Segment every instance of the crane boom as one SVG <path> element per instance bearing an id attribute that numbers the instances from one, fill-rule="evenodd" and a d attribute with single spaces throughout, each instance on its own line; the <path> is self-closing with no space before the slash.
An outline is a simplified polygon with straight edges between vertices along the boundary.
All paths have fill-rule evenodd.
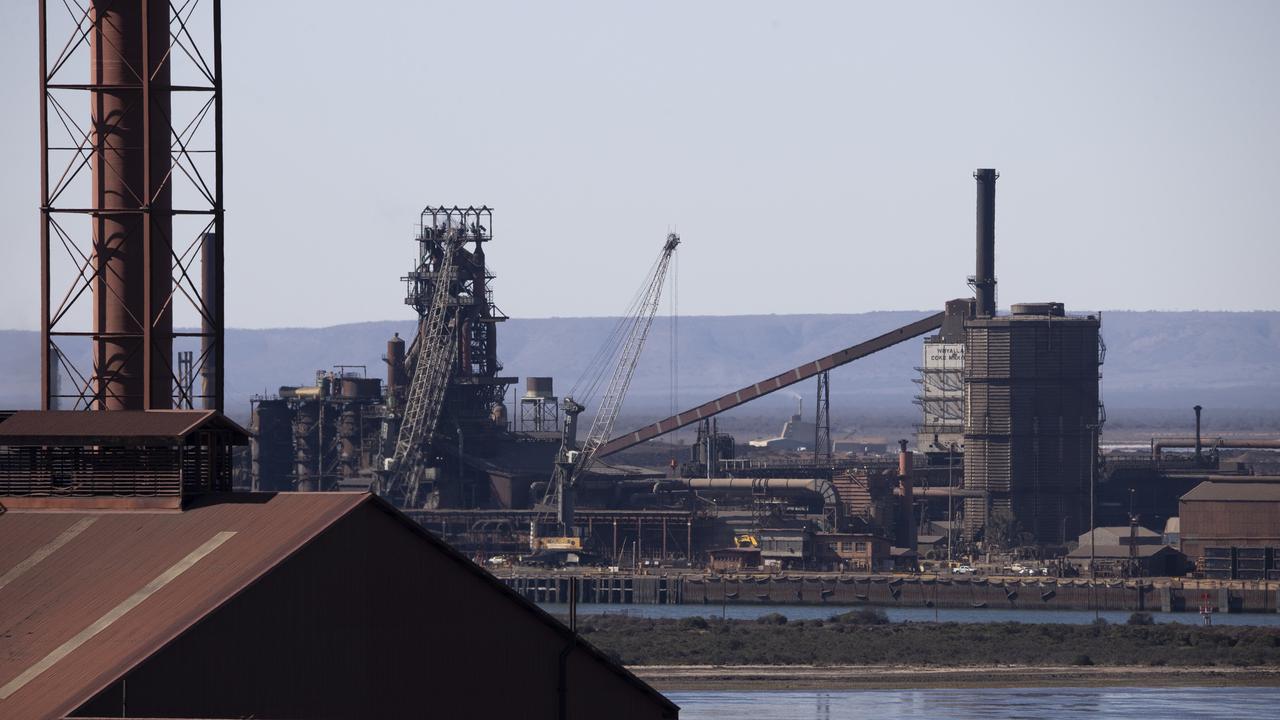
<path id="1" fill-rule="evenodd" d="M 663 285 L 672 254 L 681 241 L 676 233 L 669 233 L 656 269 L 649 278 L 640 310 L 627 337 L 619 360 L 587 436 L 577 462 L 573 480 L 588 468 L 597 455 L 599 450 L 608 440 L 630 384 L 641 352 L 659 305 Z"/>
<path id="2" fill-rule="evenodd" d="M 642 443 L 738 406 L 744 403 L 814 376 L 820 373 L 856 360 L 941 327 L 945 314 L 940 312 L 871 339 L 740 389 L 716 399 L 608 441 L 595 452 L 596 457 L 604 457 Z"/>
<path id="3" fill-rule="evenodd" d="M 573 491 L 579 477 L 589 470 L 597 457 L 599 449 L 606 444 L 622 406 L 654 317 L 660 305 L 662 289 L 672 256 L 680 241 L 678 234 L 668 233 L 658 261 L 645 281 L 636 311 L 623 322 L 626 334 L 615 367 L 581 450 L 576 449 L 576 417 L 585 408 L 571 397 L 566 397 L 564 406 L 566 417 L 564 438 L 544 504 L 557 508 L 557 518 L 563 532 L 568 533 L 572 529 Z"/>

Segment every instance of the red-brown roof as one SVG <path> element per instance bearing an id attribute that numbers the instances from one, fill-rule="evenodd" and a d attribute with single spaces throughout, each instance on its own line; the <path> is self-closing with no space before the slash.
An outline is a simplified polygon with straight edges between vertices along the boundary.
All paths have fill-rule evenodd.
<path id="1" fill-rule="evenodd" d="M 1247 476 L 1241 478 L 1242 482 L 1202 482 L 1179 499 L 1183 502 L 1213 501 L 1266 502 L 1280 502 L 1280 483 L 1270 482 L 1247 482 Z"/>
<path id="2" fill-rule="evenodd" d="M 368 493 L 233 493 L 199 496 L 185 511 L 75 512 L 45 511 L 0 511 L 0 717 L 64 717 L 284 561 L 339 520 L 367 502 L 385 512 L 452 559 L 465 571 L 483 577 L 498 591 L 568 639 L 575 638 L 566 627 L 385 502 Z M 588 643 L 575 640 L 585 651 L 673 711 L 678 707 Z"/>
<path id="3" fill-rule="evenodd" d="M 180 441 L 199 430 L 221 430 L 242 441 L 247 438 L 248 432 L 222 414 L 211 410 L 124 410 L 120 411 L 17 411 L 0 421 L 0 445 L 31 444 L 35 445 L 68 443 L 113 444 L 118 442 L 146 444 L 147 440 L 170 442 Z"/>
<path id="4" fill-rule="evenodd" d="M 185 512 L 7 512 L 0 515 L 0 688 L 0 717 L 62 717 L 308 542 L 343 515 L 371 498 L 364 493 L 227 494 L 205 498 Z M 166 574 L 173 577 L 159 588 L 154 587 Z"/>

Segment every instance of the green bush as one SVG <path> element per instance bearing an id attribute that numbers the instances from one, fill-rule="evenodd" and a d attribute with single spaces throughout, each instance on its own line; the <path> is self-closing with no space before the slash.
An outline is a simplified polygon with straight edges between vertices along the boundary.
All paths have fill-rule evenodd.
<path id="1" fill-rule="evenodd" d="M 1154 625 L 1155 621 L 1152 615 L 1146 612 L 1134 612 L 1129 617 L 1126 624 L 1133 626 L 1147 626 Z"/>
<path id="2" fill-rule="evenodd" d="M 831 617 L 831 622 L 857 625 L 884 625 L 890 623 L 887 614 L 883 609 L 875 607 L 865 607 Z"/>
<path id="3" fill-rule="evenodd" d="M 592 616 L 578 627 L 591 626 L 590 643 L 636 664 L 709 664 L 741 665 L 751 663 L 837 665 L 867 665 L 888 663 L 950 667 L 999 664 L 1023 665 L 1174 666 L 1280 666 L 1280 627 L 1219 626 L 1203 627 L 1162 623 L 1149 626 L 985 623 L 889 623 L 882 609 L 859 607 L 823 623 L 811 620 L 782 622 L 784 617 L 773 612 L 758 620 L 723 620 L 715 618 L 648 619 L 616 615 Z"/>
<path id="4" fill-rule="evenodd" d="M 708 628 L 708 622 L 704 617 L 698 616 L 683 617 L 677 621 L 677 627 L 682 630 L 704 630 Z"/>
<path id="5" fill-rule="evenodd" d="M 787 617 L 779 613 L 769 613 L 756 618 L 756 623 L 764 625 L 786 625 L 788 621 Z"/>

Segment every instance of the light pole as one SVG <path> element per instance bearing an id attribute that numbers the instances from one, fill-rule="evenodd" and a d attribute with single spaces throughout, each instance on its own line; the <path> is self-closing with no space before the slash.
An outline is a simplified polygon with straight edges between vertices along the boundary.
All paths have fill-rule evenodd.
<path id="1" fill-rule="evenodd" d="M 948 570 L 953 559 L 953 550 L 952 546 L 954 531 L 954 516 L 953 509 L 954 497 L 953 474 L 953 459 L 955 447 L 955 443 L 951 442 L 948 446 L 948 521 L 947 552 Z"/>
<path id="2" fill-rule="evenodd" d="M 1096 539 L 1095 508 L 1096 504 L 1095 483 L 1095 470 L 1097 462 L 1098 427 L 1097 423 L 1088 425 L 1091 435 L 1090 457 L 1089 464 L 1089 498 L 1090 502 L 1089 521 L 1090 528 L 1089 532 L 1090 544 L 1090 586 L 1095 612 L 1095 620 L 1099 619 L 1100 613 L 1096 598 Z"/>

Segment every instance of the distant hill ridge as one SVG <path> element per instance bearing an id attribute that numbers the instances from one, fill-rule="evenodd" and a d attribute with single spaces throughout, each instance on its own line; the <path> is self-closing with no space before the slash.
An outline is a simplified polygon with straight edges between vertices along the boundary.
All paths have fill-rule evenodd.
<path id="1" fill-rule="evenodd" d="M 1280 405 L 1280 312 L 1156 312 L 1116 311 L 1103 313 L 1103 334 L 1107 347 L 1103 389 L 1108 408 L 1176 408 L 1197 403 L 1220 408 L 1274 408 Z M 928 311 L 887 311 L 855 314 L 805 315 L 697 316 L 679 318 L 679 407 L 688 407 L 924 317 Z M 382 376 L 385 344 L 395 331 L 410 340 L 416 325 L 411 321 L 377 321 L 320 328 L 234 329 L 227 333 L 228 405 L 235 416 L 246 413 L 250 395 L 275 392 L 280 385 L 312 383 L 315 371 L 337 365 L 366 365 L 370 374 Z M 499 357 L 508 376 L 554 376 L 557 395 L 567 395 L 616 319 L 588 318 L 513 319 L 499 325 Z M 832 403 L 910 413 L 921 349 L 918 338 L 846 366 L 832 374 Z M 627 412 L 650 416 L 671 408 L 670 379 L 671 337 L 669 319 L 657 318 L 627 400 Z M 0 407 L 31 407 L 38 404 L 38 332 L 0 330 Z M 795 393 L 763 400 L 774 412 L 796 404 Z M 807 402 L 813 391 L 807 383 L 794 388 Z"/>

